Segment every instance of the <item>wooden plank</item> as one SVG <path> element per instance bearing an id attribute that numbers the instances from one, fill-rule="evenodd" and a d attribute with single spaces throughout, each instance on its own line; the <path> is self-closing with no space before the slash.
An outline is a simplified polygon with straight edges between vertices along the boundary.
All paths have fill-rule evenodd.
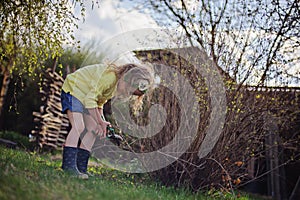
<path id="1" fill-rule="evenodd" d="M 49 143 L 45 143 L 44 145 L 52 147 L 55 149 L 57 148 L 57 145 L 55 144 Z"/>
<path id="2" fill-rule="evenodd" d="M 17 147 L 17 143 L 9 140 L 0 138 L 0 145 L 5 146 L 7 148 L 13 148 L 13 149 Z"/>

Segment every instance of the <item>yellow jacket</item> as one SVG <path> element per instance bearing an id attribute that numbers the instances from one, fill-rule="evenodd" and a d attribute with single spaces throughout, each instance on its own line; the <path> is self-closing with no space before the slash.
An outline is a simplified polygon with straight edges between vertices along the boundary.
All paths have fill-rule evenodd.
<path id="1" fill-rule="evenodd" d="M 70 74 L 66 78 L 62 87 L 62 88 L 66 93 L 70 92 L 70 94 L 80 100 L 83 105 L 87 108 L 97 108 L 95 107 L 103 108 L 103 106 L 107 101 L 113 97 L 116 89 L 117 82 L 117 78 L 114 72 L 109 70 L 107 67 L 101 64 L 96 64 L 81 68 Z"/>

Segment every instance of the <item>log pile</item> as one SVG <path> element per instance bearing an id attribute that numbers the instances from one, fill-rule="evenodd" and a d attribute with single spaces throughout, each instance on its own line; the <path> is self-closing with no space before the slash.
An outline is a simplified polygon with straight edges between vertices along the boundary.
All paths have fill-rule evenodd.
<path id="1" fill-rule="evenodd" d="M 42 85 L 40 89 L 42 96 L 42 104 L 40 108 L 39 112 L 33 112 L 35 127 L 32 131 L 33 139 L 37 144 L 39 149 L 60 149 L 63 145 L 68 132 L 69 122 L 66 115 L 61 113 L 60 92 L 64 79 L 57 73 L 52 71 L 50 68 L 44 74 Z"/>

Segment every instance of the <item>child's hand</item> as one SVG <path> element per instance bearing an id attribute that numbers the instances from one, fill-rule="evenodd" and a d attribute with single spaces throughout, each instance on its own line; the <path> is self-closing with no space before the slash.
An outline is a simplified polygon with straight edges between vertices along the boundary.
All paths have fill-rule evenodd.
<path id="1" fill-rule="evenodd" d="M 104 121 L 100 121 L 97 127 L 98 130 L 99 128 L 100 136 L 101 138 L 105 138 L 107 134 L 107 126 L 110 126 L 111 125 L 110 122 Z"/>

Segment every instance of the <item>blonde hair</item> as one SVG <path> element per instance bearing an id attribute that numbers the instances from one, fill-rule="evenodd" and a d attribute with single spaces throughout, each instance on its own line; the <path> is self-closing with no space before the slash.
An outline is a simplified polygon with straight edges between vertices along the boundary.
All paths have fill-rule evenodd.
<path id="1" fill-rule="evenodd" d="M 114 65 L 110 65 L 110 69 L 116 74 L 117 78 L 117 79 L 121 79 L 123 76 L 131 86 L 138 85 L 138 84 L 141 80 L 146 81 L 148 82 L 147 89 L 147 93 L 145 94 L 149 95 L 153 89 L 154 87 L 154 71 L 153 67 L 150 63 L 146 63 L 138 64 L 131 63 L 119 66 Z M 143 95 L 139 96 L 132 96 L 131 99 L 133 103 L 132 105 L 133 113 L 136 114 L 140 111 L 142 110 L 143 102 L 145 95 L 144 93 Z"/>

